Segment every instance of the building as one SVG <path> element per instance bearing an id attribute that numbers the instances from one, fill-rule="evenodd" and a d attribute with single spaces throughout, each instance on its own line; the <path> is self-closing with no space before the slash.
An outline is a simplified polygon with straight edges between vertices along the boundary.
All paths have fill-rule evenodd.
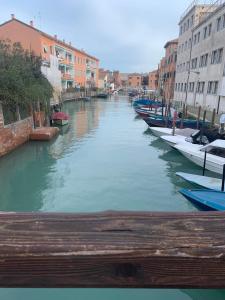
<path id="1" fill-rule="evenodd" d="M 128 84 L 129 88 L 142 88 L 142 74 L 136 73 L 132 73 L 134 74 L 129 74 L 128 79 Z"/>
<path id="2" fill-rule="evenodd" d="M 165 47 L 165 57 L 163 69 L 164 69 L 164 73 L 163 78 L 164 82 L 163 87 L 163 95 L 166 102 L 171 102 L 174 98 L 174 91 L 175 83 L 176 69 L 177 53 L 178 39 L 174 39 L 174 40 L 169 41 L 165 44 L 164 49 Z"/>
<path id="3" fill-rule="evenodd" d="M 195 1 L 185 12 L 182 16 L 179 24 L 180 28 L 180 33 L 178 47 L 177 67 L 174 99 L 193 106 L 198 106 L 200 105 L 209 110 L 217 109 L 217 112 L 225 111 L 225 51 L 225 0 L 217 1 L 213 4 L 209 5 L 203 5 Z"/>
<path id="4" fill-rule="evenodd" d="M 108 72 L 102 69 L 99 69 L 99 73 L 98 88 L 101 89 L 107 89 L 109 87 L 108 76 Z"/>
<path id="5" fill-rule="evenodd" d="M 158 70 L 159 69 L 155 70 L 149 73 L 149 79 L 148 86 L 149 90 L 156 91 L 157 91 L 158 87 Z"/>
<path id="6" fill-rule="evenodd" d="M 61 91 L 71 87 L 98 87 L 98 72 L 99 60 L 85 52 L 74 47 L 70 43 L 66 43 L 65 40 L 59 40 L 56 35 L 54 36 L 47 34 L 34 27 L 33 21 L 27 24 L 19 20 L 12 14 L 10 20 L 0 25 L 0 40 L 10 40 L 13 42 L 20 42 L 23 48 L 33 52 L 37 55 L 42 57 L 43 61 L 42 71 L 53 86 L 55 91 L 60 94 Z"/>
<path id="7" fill-rule="evenodd" d="M 164 82 L 165 66 L 165 62 L 166 60 L 164 56 L 160 61 L 159 65 L 158 66 L 158 93 L 161 98 L 164 98 Z"/>
<path id="8" fill-rule="evenodd" d="M 128 80 L 129 74 L 127 73 L 120 73 L 121 84 L 121 88 L 123 88 L 127 89 L 128 85 Z"/>

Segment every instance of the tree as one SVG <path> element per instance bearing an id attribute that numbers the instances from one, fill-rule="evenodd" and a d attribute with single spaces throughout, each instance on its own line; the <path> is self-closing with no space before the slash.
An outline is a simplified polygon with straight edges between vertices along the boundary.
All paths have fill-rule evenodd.
<path id="1" fill-rule="evenodd" d="M 8 106 L 11 111 L 16 111 L 17 107 L 22 106 L 34 105 L 35 103 L 41 103 L 45 106 L 49 107 L 50 99 L 53 95 L 53 88 L 49 82 L 41 72 L 41 68 L 42 62 L 41 57 L 39 57 L 23 49 L 20 43 L 12 43 L 8 40 L 6 41 L 0 41 L 0 100 L 2 104 Z"/>

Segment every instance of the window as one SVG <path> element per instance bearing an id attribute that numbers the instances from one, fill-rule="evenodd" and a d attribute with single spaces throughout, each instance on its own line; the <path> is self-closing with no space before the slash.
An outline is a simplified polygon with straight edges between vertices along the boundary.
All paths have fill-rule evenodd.
<path id="1" fill-rule="evenodd" d="M 197 37 L 197 43 L 201 42 L 200 41 L 200 32 L 198 32 Z"/>
<path id="2" fill-rule="evenodd" d="M 206 55 L 202 55 L 200 58 L 199 68 L 200 67 L 201 68 L 202 67 L 206 67 L 207 66 L 208 58 L 208 54 L 204 54 Z"/>
<path id="3" fill-rule="evenodd" d="M 187 90 L 187 83 L 185 83 L 184 86 L 184 92 L 188 91 Z"/>
<path id="4" fill-rule="evenodd" d="M 48 53 L 48 47 L 44 45 L 43 47 L 43 51 L 44 53 Z"/>
<path id="5" fill-rule="evenodd" d="M 209 24 L 208 29 L 208 36 L 210 36 L 212 31 L 212 24 Z"/>
<path id="6" fill-rule="evenodd" d="M 207 27 L 204 27 L 203 32 L 203 39 L 206 39 L 207 35 Z"/>
<path id="7" fill-rule="evenodd" d="M 223 48 L 215 50 L 212 52 L 211 60 L 211 64 L 218 64 L 222 62 L 223 52 Z"/>
<path id="8" fill-rule="evenodd" d="M 181 93 L 183 90 L 183 83 L 181 83 Z"/>
<path id="9" fill-rule="evenodd" d="M 220 16 L 217 20 L 217 31 L 220 31 L 222 28 L 222 19 Z"/>
<path id="10" fill-rule="evenodd" d="M 197 63 L 198 59 L 196 58 L 195 58 L 191 60 L 191 69 L 196 69 L 197 67 Z"/>
<path id="11" fill-rule="evenodd" d="M 197 91 L 196 92 L 200 94 L 204 93 L 205 83 L 206 82 L 198 82 L 197 87 Z"/>
<path id="12" fill-rule="evenodd" d="M 207 93 L 209 94 L 216 95 L 218 91 L 218 81 L 210 81 L 208 82 L 208 86 Z"/>
<path id="13" fill-rule="evenodd" d="M 190 49 L 191 47 L 191 43 L 192 41 L 190 37 L 188 44 L 188 48 Z"/>
<path id="14" fill-rule="evenodd" d="M 194 24 L 194 15 L 192 15 L 191 18 L 191 26 L 195 25 Z"/>
<path id="15" fill-rule="evenodd" d="M 192 92 L 190 93 L 194 92 L 195 83 L 194 82 L 190 82 L 189 85 L 189 92 Z"/>
<path id="16" fill-rule="evenodd" d="M 191 62 L 187 61 L 186 66 L 186 71 L 189 71 L 190 67 L 190 63 Z"/>

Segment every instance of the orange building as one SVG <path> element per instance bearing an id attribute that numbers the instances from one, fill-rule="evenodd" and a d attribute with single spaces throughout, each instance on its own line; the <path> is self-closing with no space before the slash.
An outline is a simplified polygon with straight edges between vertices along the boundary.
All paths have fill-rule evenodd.
<path id="1" fill-rule="evenodd" d="M 63 40 L 59 40 L 56 35 L 54 36 L 47 34 L 34 27 L 33 21 L 31 21 L 29 25 L 15 18 L 12 14 L 10 20 L 0 25 L 0 40 L 5 40 L 9 39 L 13 42 L 20 42 L 23 48 L 33 52 L 37 55 L 41 56 L 43 60 L 43 72 L 52 84 L 55 89 L 65 89 L 78 86 L 83 87 L 98 87 L 98 74 L 99 60 L 85 52 L 74 47 L 69 43 L 67 43 Z M 56 69 L 60 71 L 58 76 Z"/>
<path id="2" fill-rule="evenodd" d="M 149 84 L 148 86 L 150 90 L 156 91 L 158 88 L 158 70 L 155 70 L 149 73 Z"/>
<path id="3" fill-rule="evenodd" d="M 174 88 L 175 84 L 176 68 L 177 54 L 178 38 L 174 40 L 168 41 L 164 47 L 165 49 L 165 55 L 164 74 L 164 97 L 167 102 L 170 102 L 174 97 Z"/>
<path id="4" fill-rule="evenodd" d="M 128 79 L 128 86 L 131 88 L 141 88 L 142 86 L 142 75 L 137 73 L 132 73 L 134 74 L 129 74 Z"/>

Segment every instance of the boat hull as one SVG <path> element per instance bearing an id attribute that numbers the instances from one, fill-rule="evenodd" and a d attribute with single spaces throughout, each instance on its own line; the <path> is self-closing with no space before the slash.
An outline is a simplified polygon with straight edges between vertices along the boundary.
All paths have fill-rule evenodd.
<path id="1" fill-rule="evenodd" d="M 204 163 L 204 156 L 205 156 L 204 152 L 198 151 L 196 152 L 188 151 L 188 149 L 184 149 L 181 147 L 175 145 L 174 147 L 185 157 L 197 165 L 201 167 L 203 167 Z M 223 161 L 215 161 L 215 160 L 211 154 L 209 154 L 207 155 L 206 164 L 206 169 L 215 173 L 219 174 L 223 174 L 223 164 L 225 164 L 225 158 L 223 163 Z"/>
<path id="2" fill-rule="evenodd" d="M 59 126 L 63 126 L 68 125 L 69 121 L 70 120 L 53 120 L 54 124 Z"/>
<path id="3" fill-rule="evenodd" d="M 173 118 L 167 118 L 169 119 L 162 117 L 150 117 L 148 118 L 144 118 L 144 121 L 151 127 L 163 127 L 172 128 L 173 126 Z M 175 124 L 176 128 L 186 128 L 197 129 L 198 125 L 198 124 L 197 120 L 192 120 L 186 119 L 184 120 L 183 121 L 183 126 L 181 120 L 177 120 Z M 201 128 L 203 126 L 203 122 L 200 122 L 199 124 L 199 128 Z"/>
<path id="4" fill-rule="evenodd" d="M 193 203 L 207 210 L 214 211 L 225 211 L 225 193 L 223 192 L 211 190 L 192 190 L 182 189 L 180 192 L 184 197 Z"/>

